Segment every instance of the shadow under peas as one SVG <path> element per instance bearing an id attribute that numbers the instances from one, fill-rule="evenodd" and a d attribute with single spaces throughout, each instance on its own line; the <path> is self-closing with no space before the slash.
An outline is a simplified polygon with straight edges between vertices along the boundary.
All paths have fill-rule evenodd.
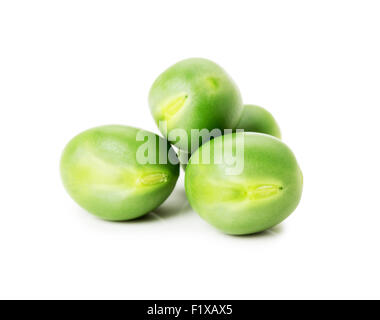
<path id="1" fill-rule="evenodd" d="M 280 224 L 271 228 L 257 233 L 244 235 L 233 235 L 233 237 L 240 238 L 256 238 L 254 239 L 263 238 L 273 238 L 283 233 L 284 232 L 284 228 L 282 224 Z"/>
<path id="2" fill-rule="evenodd" d="M 129 223 L 142 223 L 156 221 L 160 221 L 191 212 L 191 208 L 186 196 L 185 189 L 176 187 L 173 191 L 169 198 L 159 207 L 153 211 L 141 217 L 132 220 L 126 221 L 122 222 Z"/>
<path id="3" fill-rule="evenodd" d="M 152 213 L 157 214 L 160 218 L 164 219 L 190 212 L 191 208 L 186 196 L 185 190 L 182 188 L 176 188 L 173 192 L 172 196 L 158 208 Z"/>

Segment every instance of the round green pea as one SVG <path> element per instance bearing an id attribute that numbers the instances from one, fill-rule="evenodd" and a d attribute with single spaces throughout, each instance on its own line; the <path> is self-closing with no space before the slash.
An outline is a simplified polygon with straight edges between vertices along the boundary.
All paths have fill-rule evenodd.
<path id="1" fill-rule="evenodd" d="M 194 151 L 199 147 L 200 143 L 199 139 L 191 139 L 191 130 L 196 129 L 201 130 L 206 129 L 210 131 L 217 129 L 222 130 L 235 128 L 242 111 L 242 105 L 241 96 L 239 90 L 229 75 L 218 65 L 210 60 L 199 58 L 191 58 L 177 63 L 166 70 L 157 78 L 150 89 L 149 98 L 149 103 L 152 114 L 163 135 L 176 145 L 180 149 L 185 150 L 190 153 Z M 182 129 L 187 133 L 188 140 L 171 138 L 170 133 L 176 129 Z M 206 139 L 211 138 L 211 133 Z M 164 121 L 165 127 L 161 125 Z"/>
<path id="2" fill-rule="evenodd" d="M 169 160 L 176 156 L 174 150 L 168 145 L 167 141 L 153 133 L 135 128 L 124 126 L 110 125 L 90 129 L 76 136 L 68 143 L 63 152 L 60 167 L 62 180 L 65 188 L 72 198 L 82 207 L 91 213 L 105 220 L 119 221 L 137 218 L 157 208 L 170 194 L 174 188 L 179 175 L 179 163 L 171 164 Z M 137 157 L 138 149 L 143 146 L 155 152 L 152 164 L 148 163 L 143 164 Z M 167 156 L 167 164 L 159 164 L 159 158 Z M 139 132 L 145 137 L 143 141 L 137 141 L 137 136 Z M 160 148 L 160 144 L 166 146 Z"/>
<path id="3" fill-rule="evenodd" d="M 236 127 L 238 129 L 244 129 L 244 131 L 253 132 L 263 133 L 271 135 L 281 139 L 281 132 L 279 127 L 275 119 L 271 113 L 265 109 L 259 106 L 247 104 L 248 105 L 244 105 L 242 114 L 240 119 Z"/>
<path id="4" fill-rule="evenodd" d="M 235 133 L 216 138 L 202 145 L 191 157 L 186 169 L 185 178 L 185 187 L 187 196 L 192 207 L 202 218 L 225 233 L 235 235 L 251 234 L 265 230 L 279 224 L 293 212 L 299 203 L 301 197 L 303 181 L 302 174 L 295 157 L 291 150 L 280 140 L 269 135 L 256 133 Z M 228 145 L 232 145 L 232 154 L 240 154 L 244 164 L 240 174 L 232 174 L 226 169 L 231 169 L 235 164 L 223 158 L 223 161 L 216 162 L 215 150 L 226 150 Z M 237 138 L 245 138 L 239 147 Z M 210 162 L 204 155 L 210 154 Z M 245 151 L 243 156 L 241 150 Z"/>

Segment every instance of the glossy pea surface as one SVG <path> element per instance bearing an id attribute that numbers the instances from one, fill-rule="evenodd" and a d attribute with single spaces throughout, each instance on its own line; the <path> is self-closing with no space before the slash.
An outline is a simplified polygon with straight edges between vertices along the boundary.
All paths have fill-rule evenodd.
<path id="1" fill-rule="evenodd" d="M 281 132 L 278 124 L 272 114 L 267 110 L 259 106 L 247 104 L 243 106 L 243 111 L 239 121 L 236 127 L 238 129 L 242 129 L 249 132 L 255 132 L 268 134 L 281 139 Z"/>
<path id="2" fill-rule="evenodd" d="M 151 132 L 143 131 L 146 136 L 150 138 L 143 141 L 137 141 L 136 136 L 140 129 L 124 126 L 111 125 L 94 128 L 86 131 L 76 136 L 68 143 L 63 152 L 60 166 L 62 180 L 65 188 L 72 198 L 82 207 L 91 213 L 103 219 L 117 221 L 133 219 L 141 216 L 158 207 L 171 193 L 176 183 L 179 173 L 179 164 L 158 164 L 159 156 L 165 156 L 174 151 L 171 147 L 159 148 L 159 142 L 165 140 Z M 148 141 L 156 151 L 156 164 L 140 164 L 137 160 L 136 154 L 139 147 Z"/>
<path id="3" fill-rule="evenodd" d="M 192 207 L 201 217 L 214 226 L 227 234 L 240 235 L 259 232 L 275 226 L 289 216 L 296 209 L 301 197 L 303 181 L 302 174 L 295 157 L 291 150 L 280 140 L 269 135 L 254 133 L 236 133 L 218 137 L 203 145 L 192 155 L 186 169 L 185 180 L 186 193 Z M 225 146 L 231 143 L 233 147 L 233 152 L 236 152 L 236 145 L 235 141 L 236 135 L 244 135 L 244 167 L 241 173 L 237 175 L 226 174 L 226 168 L 232 165 L 223 161 L 218 165 L 214 160 L 210 163 L 204 162 L 202 157 L 199 153 L 203 152 L 210 153 L 212 161 L 213 150 L 220 147 L 224 150 Z M 196 156 L 200 159 L 199 163 L 194 163 Z"/>
<path id="4" fill-rule="evenodd" d="M 242 104 L 239 90 L 229 75 L 218 65 L 210 60 L 199 58 L 191 58 L 177 63 L 166 70 L 156 79 L 151 88 L 149 95 L 149 103 L 152 114 L 157 124 L 164 121 L 167 125 L 166 129 L 160 128 L 164 136 L 168 137 L 174 129 L 181 129 L 185 130 L 189 138 L 191 137 L 191 129 L 207 129 L 210 131 L 214 129 L 219 129 L 221 130 L 234 128 L 239 120 L 242 110 Z M 190 152 L 195 151 L 199 145 L 199 141 L 192 141 L 189 139 L 186 141 L 175 141 L 175 145 L 179 148 Z"/>

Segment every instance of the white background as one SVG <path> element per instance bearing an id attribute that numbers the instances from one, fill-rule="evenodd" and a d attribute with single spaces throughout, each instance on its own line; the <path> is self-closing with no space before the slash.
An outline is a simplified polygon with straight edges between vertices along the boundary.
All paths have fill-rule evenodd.
<path id="1" fill-rule="evenodd" d="M 99 298 L 160 299 L 207 298 L 211 299 L 322 298 L 380 298 L 380 205 L 379 134 L 380 111 L 380 1 L 220 1 L 156 1 L 25 1 L 0 1 L 0 163 L 0 298 Z M 62 187 L 59 174 L 60 155 L 66 143 L 79 132 L 102 124 L 126 124 L 158 132 L 149 112 L 147 97 L 150 86 L 158 74 L 173 63 L 188 57 L 204 57 L 214 60 L 227 70 L 240 87 L 245 102 L 258 104 L 269 109 L 280 123 L 284 140 L 295 152 L 304 174 L 304 194 L 298 209 L 280 226 L 258 235 L 235 237 L 222 234 L 204 222 L 190 208 L 185 196 L 182 175 L 175 191 L 163 206 L 144 219 L 123 223 L 104 222 L 83 211 L 70 198 Z"/>

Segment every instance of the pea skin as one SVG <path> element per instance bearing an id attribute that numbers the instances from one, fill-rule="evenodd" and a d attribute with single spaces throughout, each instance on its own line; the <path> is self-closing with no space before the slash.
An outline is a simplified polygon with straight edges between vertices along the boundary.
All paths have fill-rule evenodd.
<path id="1" fill-rule="evenodd" d="M 295 157 L 291 150 L 280 140 L 269 135 L 256 133 L 235 133 L 215 138 L 203 145 L 192 155 L 186 168 L 185 179 L 185 187 L 187 196 L 192 207 L 202 218 L 218 229 L 228 234 L 237 235 L 251 234 L 265 230 L 278 224 L 288 217 L 296 208 L 300 200 L 302 192 L 303 177 Z M 236 136 L 243 135 L 244 139 L 244 168 L 240 174 L 228 174 L 229 165 L 225 161 L 215 162 L 214 150 L 223 149 L 231 143 L 233 147 L 232 152 L 236 153 L 237 145 Z M 211 161 L 205 161 L 201 154 L 211 153 Z"/>
<path id="2" fill-rule="evenodd" d="M 247 104 L 243 106 L 243 111 L 239 121 L 235 129 L 241 129 L 248 132 L 255 132 L 268 134 L 281 139 L 281 131 L 279 126 L 272 114 L 267 110 L 259 106 Z"/>
<path id="3" fill-rule="evenodd" d="M 152 115 L 162 134 L 167 138 L 172 130 L 179 129 L 184 130 L 189 138 L 191 135 L 191 129 L 201 130 L 206 129 L 210 131 L 217 129 L 221 130 L 234 128 L 239 120 L 242 110 L 242 103 L 239 90 L 229 75 L 218 65 L 210 60 L 199 58 L 191 58 L 179 62 L 165 70 L 155 81 L 150 89 L 149 98 L 149 103 Z M 190 153 L 196 150 L 200 144 L 198 140 L 186 139 L 188 140 L 172 141 L 178 148 Z M 159 122 L 165 122 L 165 126 L 161 126 Z"/>
<path id="4" fill-rule="evenodd" d="M 160 163 L 160 159 L 173 158 L 174 150 L 167 144 L 165 139 L 147 131 L 125 126 L 110 125 L 94 128 L 81 133 L 72 139 L 64 149 L 61 159 L 61 175 L 64 186 L 71 197 L 82 207 L 89 212 L 105 220 L 120 221 L 134 219 L 144 215 L 155 209 L 166 200 L 174 188 L 179 175 L 179 163 Z M 136 156 L 143 147 L 154 151 L 155 160 L 150 163 L 140 163 Z M 149 140 L 136 139 L 137 135 L 148 136 Z"/>

